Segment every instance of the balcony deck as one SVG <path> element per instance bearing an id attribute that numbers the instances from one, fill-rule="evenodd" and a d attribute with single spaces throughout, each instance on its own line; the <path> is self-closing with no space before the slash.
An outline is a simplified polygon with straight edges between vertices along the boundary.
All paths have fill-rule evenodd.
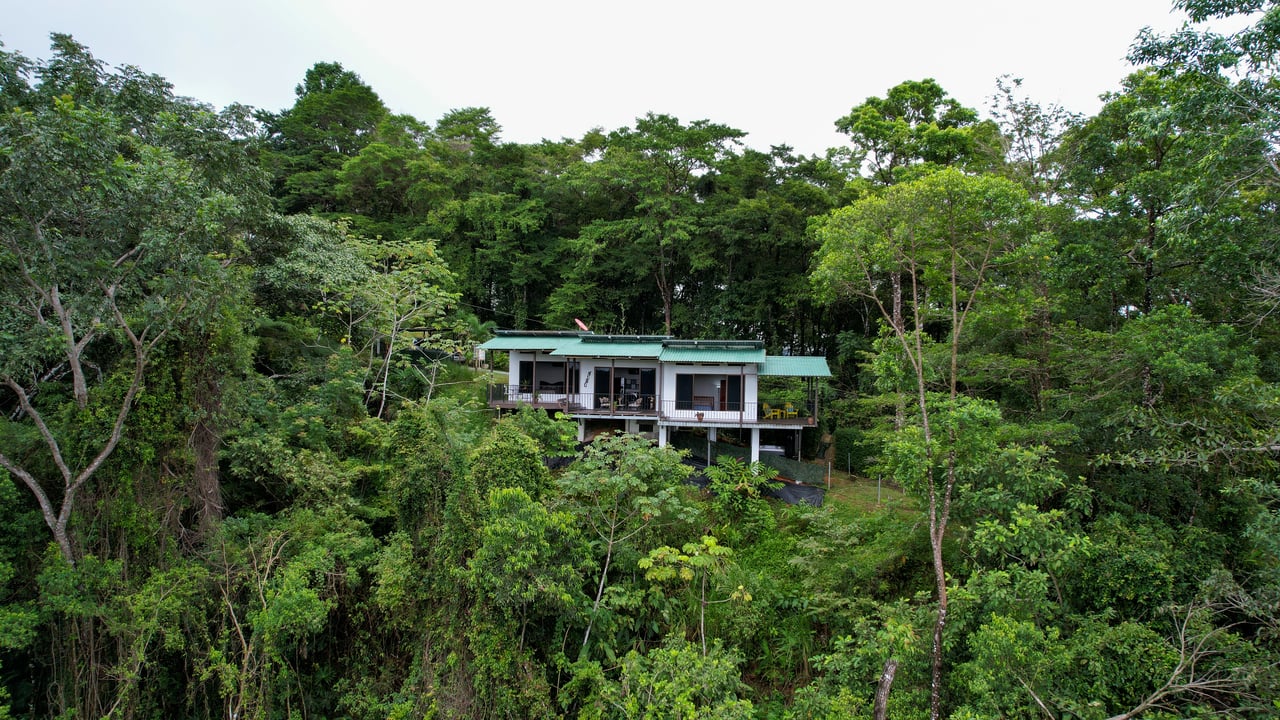
<path id="1" fill-rule="evenodd" d="M 725 407 L 719 408 L 713 398 L 695 398 L 691 401 L 668 401 L 658 402 L 656 396 L 631 393 L 618 396 L 609 396 L 584 393 L 534 393 L 515 386 L 491 385 L 489 391 L 489 407 L 511 410 L 523 407 L 562 412 L 574 418 L 585 417 L 604 419 L 612 418 L 623 419 L 651 418 L 666 424 L 717 427 L 757 426 L 779 428 L 799 428 L 816 426 L 816 420 L 809 408 L 788 415 L 780 408 L 772 408 L 770 417 L 765 417 L 762 404 L 750 405 L 739 408 Z"/>

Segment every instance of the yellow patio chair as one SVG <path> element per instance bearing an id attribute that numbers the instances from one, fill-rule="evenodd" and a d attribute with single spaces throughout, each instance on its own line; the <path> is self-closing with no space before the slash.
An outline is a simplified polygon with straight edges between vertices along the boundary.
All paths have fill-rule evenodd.
<path id="1" fill-rule="evenodd" d="M 786 418 L 798 418 L 798 411 L 791 402 L 786 402 L 782 411 L 782 416 Z"/>
<path id="2" fill-rule="evenodd" d="M 782 416 L 782 410 L 777 408 L 773 408 L 767 403 L 762 403 L 762 418 L 766 420 L 771 419 L 780 419 Z"/>

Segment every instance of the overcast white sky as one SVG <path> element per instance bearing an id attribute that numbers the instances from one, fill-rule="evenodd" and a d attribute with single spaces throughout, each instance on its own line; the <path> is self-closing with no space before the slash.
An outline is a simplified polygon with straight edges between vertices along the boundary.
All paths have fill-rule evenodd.
<path id="1" fill-rule="evenodd" d="M 0 0 L 0 42 L 32 58 L 47 58 L 49 32 L 68 32 L 109 65 L 131 64 L 168 78 L 178 92 L 220 107 L 234 101 L 276 111 L 288 107 L 307 68 L 319 61 L 336 61 L 360 75 L 392 110 L 432 123 L 453 107 L 488 106 L 503 128 L 502 139 L 520 142 L 579 137 L 594 126 L 609 130 L 628 125 L 648 111 L 671 114 L 686 122 L 703 118 L 747 131 L 746 144 L 761 149 L 785 143 L 808 155 L 845 143 L 832 124 L 854 105 L 905 80 L 932 77 L 963 104 L 983 110 L 1000 74 L 1022 77 L 1029 97 L 1085 113 L 1097 111 L 1099 94 L 1116 89 L 1129 68 L 1123 58 L 1141 27 L 1175 30 L 1184 16 L 1171 10 L 1172 0 L 909 0 L 785 0 L 781 2 L 674 0 L 622 3 L 599 0 L 422 0 L 418 2 L 307 0 Z"/>

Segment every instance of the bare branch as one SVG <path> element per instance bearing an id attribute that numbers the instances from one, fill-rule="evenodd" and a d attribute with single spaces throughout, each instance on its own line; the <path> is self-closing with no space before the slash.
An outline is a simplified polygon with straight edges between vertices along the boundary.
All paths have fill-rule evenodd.
<path id="1" fill-rule="evenodd" d="M 32 404 L 24 388 L 11 377 L 6 376 L 3 381 L 16 395 L 23 410 L 32 420 L 48 448 L 53 459 L 63 477 L 64 485 L 69 487 L 73 479 L 72 471 L 65 461 L 57 440 L 39 412 Z"/>
<path id="2" fill-rule="evenodd" d="M 1191 699 L 1206 703 L 1224 714 L 1241 707 L 1245 702 L 1260 703 L 1262 699 L 1250 690 L 1248 682 L 1211 661 L 1222 654 L 1215 646 L 1215 641 L 1230 631 L 1232 625 L 1216 626 L 1199 633 L 1191 626 L 1200 614 L 1214 609 L 1206 603 L 1192 603 L 1179 612 L 1175 609 L 1173 641 L 1177 644 L 1178 660 L 1164 683 L 1127 712 L 1112 716 L 1107 720 L 1130 720 L 1150 710 L 1159 709 L 1176 713 L 1179 699 Z"/>
<path id="3" fill-rule="evenodd" d="M 36 479 L 27 471 L 0 452 L 0 466 L 2 466 L 12 474 L 20 479 L 36 497 L 43 516 L 48 526 L 52 529 L 56 522 L 56 515 L 46 492 Z"/>

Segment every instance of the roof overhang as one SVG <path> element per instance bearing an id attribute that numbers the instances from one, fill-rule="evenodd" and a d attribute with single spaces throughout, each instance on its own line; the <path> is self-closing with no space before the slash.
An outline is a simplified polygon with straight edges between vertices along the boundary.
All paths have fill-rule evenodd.
<path id="1" fill-rule="evenodd" d="M 681 347 L 665 347 L 659 357 L 660 361 L 667 363 L 708 364 L 733 364 L 737 365 L 754 364 L 761 364 L 765 359 L 764 349 L 735 348 L 703 348 Z"/>
<path id="2" fill-rule="evenodd" d="M 496 336 L 478 346 L 478 348 L 487 351 L 553 351 L 557 349 L 577 342 L 579 333 L 573 332 L 524 332 L 498 331 Z"/>
<path id="3" fill-rule="evenodd" d="M 627 340 L 617 340 L 610 342 L 589 341 L 587 336 L 556 349 L 552 354 L 558 356 L 585 358 L 597 358 L 642 359 L 657 360 L 662 350 L 661 341 Z"/>
<path id="4" fill-rule="evenodd" d="M 825 357 L 817 356 L 767 356 L 764 361 L 759 371 L 760 376 L 816 377 L 831 377 L 832 375 Z"/>

